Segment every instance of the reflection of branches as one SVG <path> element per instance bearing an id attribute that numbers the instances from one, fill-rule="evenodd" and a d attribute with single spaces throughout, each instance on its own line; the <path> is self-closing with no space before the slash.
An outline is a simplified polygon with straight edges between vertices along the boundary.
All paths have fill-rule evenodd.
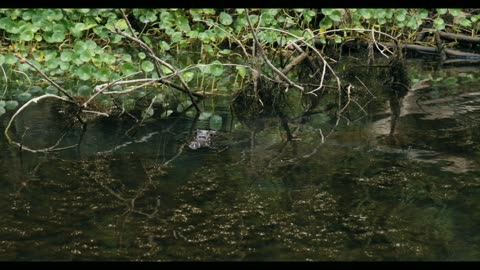
<path id="1" fill-rule="evenodd" d="M 53 94 L 46 94 L 32 99 L 27 102 L 18 109 L 10 119 L 4 131 L 4 134 L 9 144 L 11 144 L 15 141 L 12 141 L 12 140 L 8 134 L 10 127 L 14 120 L 20 113 L 21 112 L 31 104 L 34 103 L 38 103 L 40 100 L 48 98 L 54 98 L 59 99 L 66 102 L 72 103 L 72 101 L 63 97 L 58 96 Z M 16 143 L 14 143 L 18 145 L 20 144 Z"/>
<path id="2" fill-rule="evenodd" d="M 176 155 L 174 156 L 170 159 L 163 163 L 163 165 L 167 165 L 173 161 L 183 153 L 183 150 L 186 144 L 187 143 L 183 143 L 179 148 L 179 149 Z"/>
<path id="3" fill-rule="evenodd" d="M 103 154 L 112 153 L 116 151 L 133 143 L 141 143 L 145 142 L 149 139 L 155 135 L 159 133 L 160 132 L 153 132 L 145 135 L 140 138 L 118 145 L 113 148 L 109 150 L 101 151 L 103 152 L 98 152 L 98 154 Z"/>
<path id="4" fill-rule="evenodd" d="M 320 142 L 317 146 L 313 148 L 313 150 L 306 154 L 300 155 L 302 156 L 286 159 L 281 159 L 283 154 L 284 154 L 286 147 L 282 147 L 280 153 L 269 161 L 268 166 L 270 168 L 274 166 L 274 161 L 278 160 L 279 158 L 281 161 L 282 165 L 286 162 L 295 163 L 300 161 L 300 160 L 308 158 L 315 154 L 324 143 L 325 142 L 325 138 L 332 134 L 333 133 L 330 133 L 326 136 L 324 136 L 322 129 L 319 128 L 318 130 L 320 137 Z M 294 142 L 293 142 L 291 143 L 296 143 Z M 283 145 L 286 146 L 286 145 L 287 144 Z"/>
<path id="5" fill-rule="evenodd" d="M 151 101 L 149 105 L 144 111 L 142 118 L 142 119 L 129 129 L 124 133 L 128 136 L 130 136 L 129 132 L 135 128 L 136 127 L 140 127 L 148 116 L 147 117 L 148 112 L 152 107 L 154 103 L 157 98 L 157 96 L 154 96 Z M 133 136 L 134 136 L 136 132 L 132 135 L 131 136 Z"/>
<path id="6" fill-rule="evenodd" d="M 147 187 L 151 185 L 156 188 L 146 170 L 144 171 L 147 175 L 148 180 L 137 190 L 136 189 L 135 195 L 131 198 L 127 198 L 123 196 L 118 192 L 115 191 L 99 179 L 103 179 L 106 177 L 102 173 L 100 161 L 98 161 L 94 164 L 96 164 L 97 169 L 93 173 L 92 171 L 93 176 L 93 180 L 102 188 L 118 200 L 126 205 L 126 210 L 123 214 L 124 216 L 128 216 L 132 213 L 136 213 L 151 218 L 158 212 L 158 208 L 160 204 L 159 198 L 157 198 L 155 209 L 152 213 L 147 213 L 135 209 L 135 201 L 139 198 L 143 196 L 145 192 L 150 188 Z M 142 167 L 145 168 L 142 163 Z"/>

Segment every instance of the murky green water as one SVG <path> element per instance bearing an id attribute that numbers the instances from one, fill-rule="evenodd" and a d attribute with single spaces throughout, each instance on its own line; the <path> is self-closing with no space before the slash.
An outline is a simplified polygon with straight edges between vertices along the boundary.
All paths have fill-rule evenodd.
<path id="1" fill-rule="evenodd" d="M 479 69 L 457 69 L 431 72 L 423 68 L 418 77 L 433 75 L 427 88 L 409 93 L 400 103 L 401 109 L 393 135 L 389 135 L 392 121 L 388 102 L 379 89 L 369 89 L 377 98 L 365 96 L 357 100 L 367 116 L 346 115 L 332 131 L 336 120 L 326 121 L 323 115 L 314 115 L 301 122 L 290 116 L 289 127 L 296 139 L 289 143 L 278 117 L 261 117 L 249 123 L 242 123 L 228 108 L 230 97 L 215 98 L 215 113 L 223 117 L 222 133 L 230 139 L 213 149 L 190 150 L 187 146 L 196 128 L 208 128 L 208 122 L 185 116 L 145 123 L 131 139 L 123 134 L 132 126 L 132 122 L 104 119 L 91 124 L 83 135 L 80 128 L 69 130 L 59 146 L 79 145 L 65 150 L 46 154 L 21 152 L 0 139 L 0 260 L 314 260 L 480 260 L 480 90 L 478 86 Z M 44 102 L 29 109 L 17 119 L 11 133 L 17 138 L 23 137 L 23 144 L 35 149 L 52 146 L 68 128 L 68 123 L 59 120 L 55 107 Z M 0 117 L 2 132 L 8 121 L 8 114 Z M 434 82 L 440 73 L 451 80 Z M 210 108 L 212 102 L 206 100 L 204 105 Z"/>

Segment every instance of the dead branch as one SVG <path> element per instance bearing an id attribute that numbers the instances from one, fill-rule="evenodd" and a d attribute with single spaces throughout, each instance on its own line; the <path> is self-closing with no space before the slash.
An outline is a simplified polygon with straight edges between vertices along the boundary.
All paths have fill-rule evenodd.
<path id="1" fill-rule="evenodd" d="M 56 83 L 51 79 L 44 73 L 34 65 L 27 59 L 23 58 L 18 55 L 15 56 L 20 59 L 22 63 L 24 62 L 33 68 L 43 77 L 50 83 L 65 95 L 72 101 L 74 100 L 72 96 L 64 89 L 59 85 Z"/>
<path id="2" fill-rule="evenodd" d="M 286 74 L 291 70 L 297 65 L 301 63 L 303 60 L 307 58 L 308 54 L 305 52 L 303 52 L 289 63 L 286 67 L 281 70 L 282 73 Z M 280 80 L 280 76 L 278 74 L 274 79 L 275 81 L 279 81 Z"/>
<path id="3" fill-rule="evenodd" d="M 187 93 L 192 103 L 198 112 L 200 109 L 196 103 L 191 91 L 188 86 L 184 79 L 178 74 L 178 70 L 171 65 L 157 57 L 153 50 L 149 46 L 139 39 L 138 39 L 133 31 L 131 35 L 121 31 L 115 27 L 115 33 L 125 37 L 139 44 L 142 49 L 147 52 L 147 55 L 154 60 L 158 77 L 162 77 L 162 73 L 160 68 L 158 67 L 158 63 L 166 67 L 174 73 L 182 84 L 184 90 L 183 92 Z M 120 11 L 125 20 L 128 25 L 130 25 L 129 20 L 121 8 Z M 129 26 L 131 31 L 134 30 Z"/>
<path id="4" fill-rule="evenodd" d="M 250 56 L 247 52 L 245 47 L 240 40 L 233 35 L 217 25 L 218 24 L 215 24 L 211 25 L 219 29 L 225 33 L 230 37 L 241 47 L 243 52 L 245 56 L 245 57 L 249 58 Z M 206 23 L 208 26 L 209 22 L 200 19 L 196 21 L 198 21 Z"/>
<path id="5" fill-rule="evenodd" d="M 271 69 L 279 76 L 283 79 L 291 86 L 293 86 L 298 89 L 302 91 L 304 91 L 303 87 L 297 84 L 292 81 L 284 74 L 274 66 L 266 56 L 257 37 L 254 29 L 250 20 L 249 15 L 248 9 L 245 9 L 246 17 L 249 27 L 252 33 L 253 38 L 257 48 L 258 52 L 260 55 Z M 259 26 L 258 29 L 260 28 Z"/>
<path id="6" fill-rule="evenodd" d="M 81 106 L 86 108 L 88 103 L 103 92 L 110 87 L 114 85 L 118 82 L 128 77 L 130 77 L 138 74 L 141 73 L 140 71 L 135 73 L 129 74 L 118 79 L 112 82 L 102 85 L 102 87 L 98 87 L 98 86 L 94 88 L 96 92 L 93 96 L 92 96 L 86 101 L 82 104 L 83 105 Z"/>
<path id="7" fill-rule="evenodd" d="M 4 134 L 9 144 L 12 144 L 12 139 L 9 137 L 8 132 L 10 128 L 10 127 L 14 120 L 19 114 L 21 112 L 32 103 L 38 103 L 40 100 L 48 98 L 56 98 L 64 101 L 67 102 L 75 104 L 74 102 L 69 99 L 52 94 L 44 94 L 44 95 L 34 98 L 31 99 L 19 108 L 13 115 L 10 119 L 4 131 Z"/>

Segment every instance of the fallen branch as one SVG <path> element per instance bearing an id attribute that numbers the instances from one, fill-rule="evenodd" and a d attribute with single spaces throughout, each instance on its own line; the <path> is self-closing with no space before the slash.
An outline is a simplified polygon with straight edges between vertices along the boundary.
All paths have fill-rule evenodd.
<path id="1" fill-rule="evenodd" d="M 32 103 L 38 103 L 40 100 L 48 98 L 55 98 L 71 103 L 76 104 L 76 103 L 68 99 L 52 94 L 46 94 L 41 96 L 34 98 L 31 99 L 19 108 L 10 119 L 4 131 L 4 134 L 9 144 L 12 144 L 12 140 L 8 134 L 10 127 L 14 120 L 19 114 L 21 112 Z"/>
<path id="2" fill-rule="evenodd" d="M 290 80 L 288 77 L 275 67 L 266 56 L 256 35 L 256 34 L 249 17 L 248 9 L 245 9 L 246 17 L 248 24 L 253 36 L 253 38 L 257 48 L 260 55 L 271 69 L 279 76 L 283 79 L 291 86 L 293 86 L 298 89 L 304 92 L 304 88 Z"/>
<path id="3" fill-rule="evenodd" d="M 142 49 L 147 52 L 147 55 L 154 60 L 157 73 L 158 77 L 162 77 L 161 69 L 157 66 L 157 62 L 166 67 L 174 73 L 177 77 L 181 83 L 184 89 L 183 93 L 186 92 L 197 111 L 200 111 L 200 109 L 196 103 L 191 91 L 188 86 L 188 85 L 178 72 L 176 68 L 164 61 L 159 58 L 149 46 L 139 39 L 136 36 L 132 29 L 129 21 L 122 9 L 120 9 L 121 13 L 130 29 L 132 32 L 132 36 L 126 33 L 121 31 L 115 27 L 115 33 L 125 37 L 139 44 Z"/>
<path id="4" fill-rule="evenodd" d="M 444 49 L 444 50 L 446 54 L 447 58 L 460 58 L 474 60 L 480 59 L 480 54 L 471 53 L 458 51 L 457 50 L 449 49 Z M 402 44 L 402 48 L 404 49 L 421 53 L 436 54 L 438 53 L 437 48 L 420 45 L 414 44 Z M 378 44 L 394 49 L 396 46 L 394 43 L 382 42 Z M 367 43 L 356 39 L 356 43 L 363 47 L 367 47 L 368 45 Z"/>
<path id="5" fill-rule="evenodd" d="M 18 55 L 15 56 L 18 58 L 19 58 L 21 63 L 25 63 L 32 67 L 33 68 L 43 77 L 55 87 L 65 95 L 72 101 L 74 101 L 73 97 L 64 89 L 59 85 L 56 83 L 51 79 L 44 73 L 34 65 L 28 60 L 25 58 L 21 57 Z"/>
<path id="6" fill-rule="evenodd" d="M 308 54 L 305 52 L 303 52 L 293 60 L 286 66 L 280 71 L 285 74 L 286 74 L 297 65 L 302 62 L 302 61 L 308 57 Z M 274 79 L 275 81 L 279 81 L 280 80 L 280 76 L 278 74 Z"/>

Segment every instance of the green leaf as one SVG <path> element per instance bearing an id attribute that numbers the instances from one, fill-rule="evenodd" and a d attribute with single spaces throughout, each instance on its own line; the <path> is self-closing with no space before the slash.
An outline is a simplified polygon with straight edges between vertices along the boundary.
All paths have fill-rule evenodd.
<path id="1" fill-rule="evenodd" d="M 401 22 L 402 22 L 406 19 L 407 13 L 406 9 L 398 9 L 394 11 L 395 15 L 395 20 Z"/>
<path id="2" fill-rule="evenodd" d="M 9 110 L 13 110 L 18 106 L 18 102 L 13 100 L 9 100 L 11 101 L 7 101 L 5 104 L 5 109 Z"/>
<path id="3" fill-rule="evenodd" d="M 165 66 L 163 64 L 161 67 L 163 73 L 167 75 L 172 73 L 172 70 L 171 70 Z"/>
<path id="4" fill-rule="evenodd" d="M 373 17 L 373 14 L 371 10 L 369 9 L 359 9 L 359 14 L 364 18 L 368 20 L 369 19 Z"/>
<path id="5" fill-rule="evenodd" d="M 342 43 L 342 39 L 341 36 L 335 35 L 334 38 L 335 43 Z"/>
<path id="6" fill-rule="evenodd" d="M 316 14 L 313 10 L 309 9 L 305 9 L 303 12 L 303 16 L 305 20 L 305 21 L 310 22 Z M 272 15 L 272 21 L 274 21 L 275 20 Z M 262 20 L 263 22 L 263 17 Z"/>
<path id="7" fill-rule="evenodd" d="M 209 119 L 212 115 L 212 113 L 211 112 L 207 112 L 203 111 L 205 112 L 200 113 L 198 120 L 202 120 L 201 121 Z"/>
<path id="8" fill-rule="evenodd" d="M 231 53 L 231 50 L 229 49 L 222 49 L 224 50 L 220 50 L 219 53 L 222 54 L 227 55 Z"/>
<path id="9" fill-rule="evenodd" d="M 189 82 L 193 79 L 194 75 L 194 72 L 192 71 L 188 71 L 181 74 L 181 75 L 184 80 L 188 83 Z"/>
<path id="10" fill-rule="evenodd" d="M 6 113 L 6 111 L 4 107 L 2 106 L 0 106 L 0 116 Z"/>
<path id="11" fill-rule="evenodd" d="M 142 70 L 146 72 L 150 72 L 154 70 L 154 64 L 150 61 L 146 60 L 148 61 L 143 61 L 141 65 Z"/>
<path id="12" fill-rule="evenodd" d="M 37 86 L 32 86 L 29 91 L 31 94 L 35 94 L 34 95 L 43 93 L 43 89 L 41 87 Z"/>
<path id="13" fill-rule="evenodd" d="M 384 9 L 374 9 L 372 14 L 374 19 L 378 19 L 377 20 L 382 18 L 384 19 L 386 15 L 386 10 Z"/>
<path id="14" fill-rule="evenodd" d="M 5 59 L 4 55 L 0 54 L 0 65 L 3 65 L 5 63 Z"/>
<path id="15" fill-rule="evenodd" d="M 210 117 L 209 124 L 210 129 L 215 130 L 221 130 L 223 122 L 223 120 L 221 116 L 217 115 L 214 115 Z"/>
<path id="16" fill-rule="evenodd" d="M 141 37 L 141 38 L 144 42 L 146 44 L 150 47 L 152 47 L 152 43 L 150 39 L 149 37 L 148 39 L 148 37 L 144 35 L 144 36 Z"/>
<path id="17" fill-rule="evenodd" d="M 84 62 L 87 62 L 91 60 L 94 56 L 94 52 L 90 50 L 85 50 L 81 52 L 80 51 L 79 58 L 80 60 Z"/>
<path id="18" fill-rule="evenodd" d="M 449 11 L 449 13 L 453 16 L 455 17 L 459 15 L 461 11 L 461 9 L 455 8 L 451 8 L 447 10 Z"/>
<path id="19" fill-rule="evenodd" d="M 180 42 L 182 41 L 183 37 L 182 32 L 174 32 L 173 34 L 172 32 L 171 38 L 171 42 L 175 43 Z"/>
<path id="20" fill-rule="evenodd" d="M 385 9 L 385 18 L 387 19 L 391 19 L 393 16 L 393 9 Z"/>
<path id="21" fill-rule="evenodd" d="M 17 97 L 18 100 L 22 102 L 24 102 L 28 101 L 31 97 L 32 95 L 28 92 L 24 92 L 20 94 Z"/>
<path id="22" fill-rule="evenodd" d="M 246 68 L 242 66 L 236 66 L 236 69 L 238 73 L 242 78 L 242 79 L 245 78 L 246 74 Z"/>
<path id="23" fill-rule="evenodd" d="M 329 17 L 325 17 L 320 21 L 319 28 L 328 29 L 332 27 L 333 26 L 333 22 Z"/>
<path id="24" fill-rule="evenodd" d="M 85 44 L 88 50 L 92 50 L 93 51 L 97 46 L 96 42 L 92 40 L 89 40 L 85 42 Z"/>
<path id="25" fill-rule="evenodd" d="M 198 37 L 199 32 L 195 30 L 191 30 L 193 31 L 188 31 L 186 34 L 186 36 L 193 39 Z"/>
<path id="26" fill-rule="evenodd" d="M 203 42 L 208 43 L 210 40 L 208 34 L 204 32 L 198 34 L 198 38 Z"/>
<path id="27" fill-rule="evenodd" d="M 122 31 L 128 28 L 128 26 L 125 20 L 123 19 L 121 19 L 115 22 L 115 26 L 121 31 Z"/>
<path id="28" fill-rule="evenodd" d="M 445 24 L 443 19 L 439 17 L 435 19 L 433 24 L 434 28 L 438 30 L 442 30 L 445 29 Z"/>
<path id="29" fill-rule="evenodd" d="M 85 30 L 86 29 L 86 25 L 82 22 L 79 22 L 75 24 L 72 30 L 76 32 L 80 32 Z"/>
<path id="30" fill-rule="evenodd" d="M 465 27 L 470 27 L 472 26 L 472 22 L 468 19 L 464 17 L 463 17 L 458 20 L 459 24 Z"/>
<path id="31" fill-rule="evenodd" d="M 17 57 L 14 56 L 13 53 L 8 53 L 5 57 L 5 64 L 9 65 L 13 65 L 13 64 L 17 63 L 18 60 Z"/>
<path id="32" fill-rule="evenodd" d="M 128 62 L 132 62 L 132 56 L 129 54 L 124 54 L 122 57 L 123 61 Z"/>
<path id="33" fill-rule="evenodd" d="M 72 60 L 73 54 L 72 50 L 65 50 L 61 52 L 61 57 L 60 57 L 62 61 L 67 62 L 71 61 Z"/>
<path id="34" fill-rule="evenodd" d="M 322 8 L 321 10 L 322 14 L 324 14 L 326 16 L 332 15 L 331 14 L 333 11 L 333 9 L 327 8 Z"/>
<path id="35" fill-rule="evenodd" d="M 92 88 L 86 85 L 81 85 L 77 90 L 78 94 L 82 96 L 90 96 L 92 93 Z"/>
<path id="36" fill-rule="evenodd" d="M 70 63 L 68 62 L 63 62 L 63 60 L 60 64 L 60 69 L 64 71 L 65 71 L 69 70 L 70 66 Z"/>
<path id="37" fill-rule="evenodd" d="M 96 78 L 101 81 L 106 82 L 110 80 L 111 73 L 111 69 L 104 67 L 102 68 L 101 68 L 96 72 L 95 73 Z"/>
<path id="38" fill-rule="evenodd" d="M 334 10 L 329 16 L 332 20 L 337 22 L 340 21 L 341 21 L 342 17 L 342 15 L 340 11 L 338 10 Z"/>
<path id="39" fill-rule="evenodd" d="M 210 66 L 210 74 L 217 77 L 220 76 L 222 76 L 224 71 L 223 67 L 219 61 L 215 61 L 212 63 L 218 63 L 218 65 L 214 65 Z"/>
<path id="40" fill-rule="evenodd" d="M 138 57 L 142 60 L 146 58 L 146 54 L 142 52 L 139 52 L 138 55 Z"/>
<path id="41" fill-rule="evenodd" d="M 424 9 L 419 9 L 418 12 L 418 17 L 422 20 L 428 17 L 428 10 Z"/>
<path id="42" fill-rule="evenodd" d="M 24 30 L 26 31 L 22 31 L 19 36 L 19 39 L 23 41 L 29 41 L 33 40 L 34 36 L 34 34 L 32 30 Z"/>
<path id="43" fill-rule="evenodd" d="M 320 128 L 329 121 L 329 119 L 328 115 L 324 114 L 316 114 L 309 119 L 308 124 L 312 127 L 316 129 Z"/>
<path id="44" fill-rule="evenodd" d="M 122 66 L 121 71 L 123 75 L 127 75 L 137 72 L 137 69 L 130 63 L 124 63 Z"/>
<path id="45" fill-rule="evenodd" d="M 185 106 L 181 103 L 180 102 L 177 106 L 176 111 L 178 112 L 182 112 L 184 110 Z"/>
<path id="46" fill-rule="evenodd" d="M 116 58 L 113 55 L 105 53 L 101 53 L 103 54 L 100 54 L 100 60 L 104 63 L 110 66 L 111 65 L 112 65 L 116 62 Z"/>
<path id="47" fill-rule="evenodd" d="M 149 108 L 149 109 L 143 112 L 142 114 L 142 118 L 145 118 L 143 119 L 150 117 L 152 117 L 154 114 L 154 110 L 153 108 Z"/>
<path id="48" fill-rule="evenodd" d="M 93 67 L 91 65 L 87 64 L 83 65 L 77 69 L 77 76 L 82 80 L 89 80 L 91 77 L 93 72 L 92 71 Z"/>
<path id="49" fill-rule="evenodd" d="M 58 23 L 60 24 L 55 24 L 53 27 L 53 32 L 59 32 L 63 33 L 67 30 L 66 29 L 65 25 Z"/>
<path id="50" fill-rule="evenodd" d="M 444 9 L 438 8 L 436 10 L 438 14 L 443 15 L 447 13 L 448 9 Z"/>

